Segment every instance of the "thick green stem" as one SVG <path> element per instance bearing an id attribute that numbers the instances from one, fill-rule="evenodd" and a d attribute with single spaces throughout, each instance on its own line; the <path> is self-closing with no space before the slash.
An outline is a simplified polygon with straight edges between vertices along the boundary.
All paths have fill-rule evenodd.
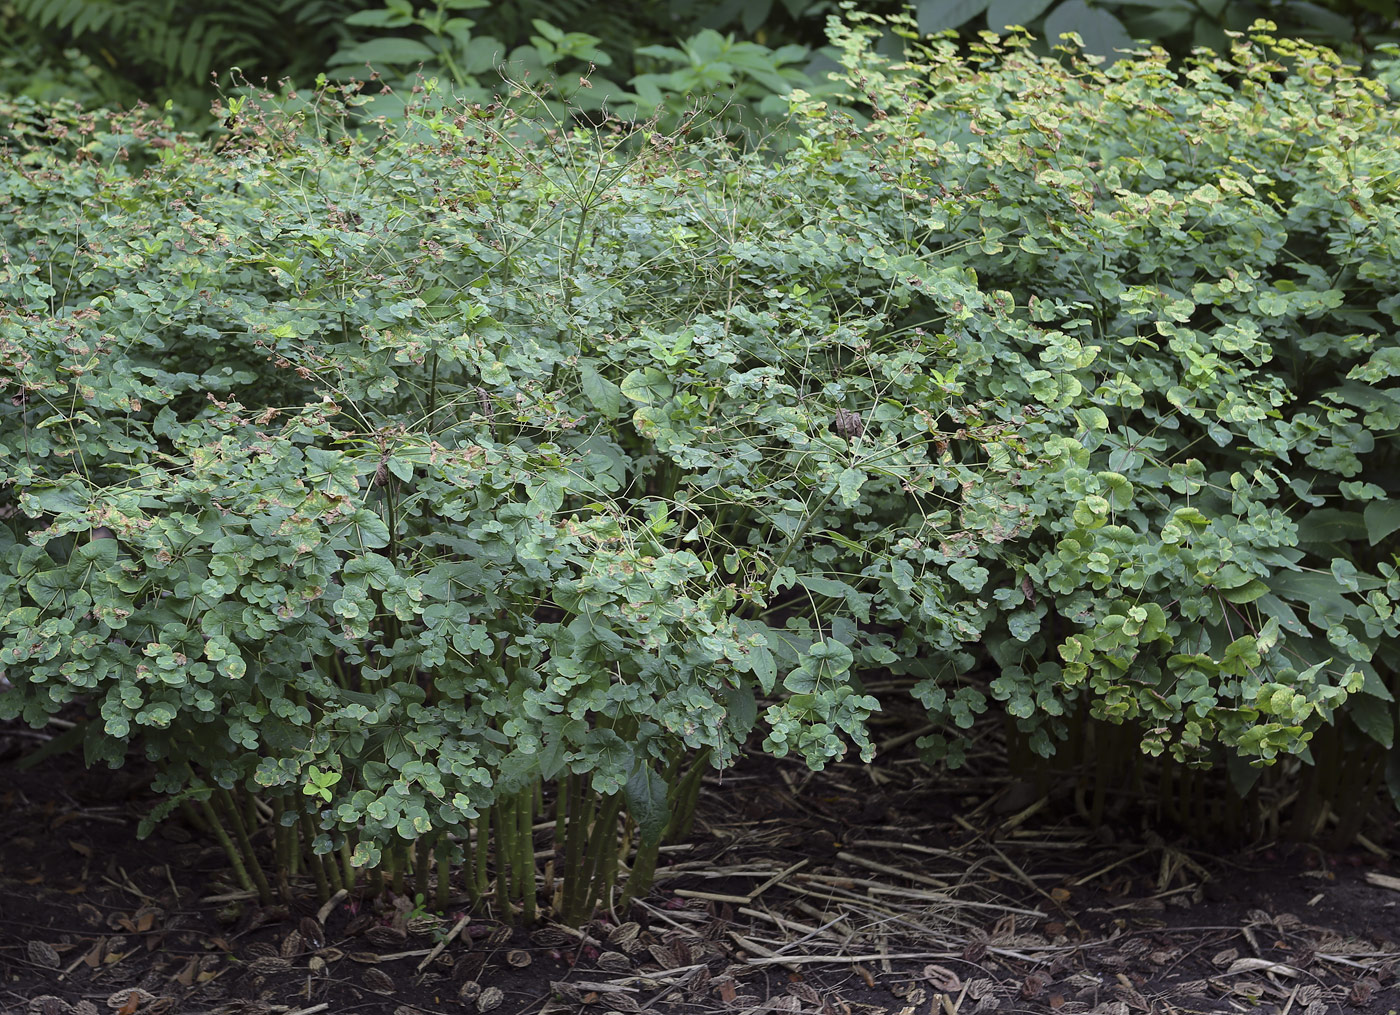
<path id="1" fill-rule="evenodd" d="M 246 865 L 259 894 L 260 901 L 265 905 L 271 904 L 272 895 L 270 885 L 263 870 L 257 860 L 248 830 L 245 826 L 237 802 L 229 791 L 218 786 L 214 791 L 216 797 L 224 807 L 231 820 L 237 843 L 244 856 Z"/>
<path id="2" fill-rule="evenodd" d="M 672 798 L 672 814 L 661 841 L 675 841 L 687 838 L 692 830 L 698 799 L 704 773 L 707 769 L 710 752 L 706 749 L 697 755 L 691 767 L 678 785 Z"/>
<path id="3" fill-rule="evenodd" d="M 598 809 L 598 816 L 589 839 L 584 882 L 584 902 L 576 923 L 580 923 L 591 917 L 599 901 L 605 852 L 617 850 L 617 821 L 622 802 L 622 795 L 619 791 L 604 799 Z"/>
<path id="4" fill-rule="evenodd" d="M 199 800 L 205 823 L 225 851 L 238 884 L 246 891 L 256 891 L 254 884 L 245 866 L 238 850 L 208 799 Z"/>
<path id="5" fill-rule="evenodd" d="M 353 862 L 353 850 L 349 835 L 340 846 L 340 855 L 344 886 L 350 891 L 355 887 L 356 879 L 356 872 Z"/>
<path id="6" fill-rule="evenodd" d="M 569 797 L 564 862 L 562 877 L 564 883 L 563 898 L 563 910 L 565 921 L 569 923 L 574 912 L 580 908 L 584 867 L 587 826 L 593 807 L 592 795 L 585 783 L 585 777 L 575 774 L 569 774 L 567 784 Z"/>
<path id="7" fill-rule="evenodd" d="M 640 841 L 619 905 L 619 911 L 625 914 L 632 901 L 648 891 L 654 879 L 656 862 L 659 854 L 660 838 L 653 841 Z"/>
<path id="8" fill-rule="evenodd" d="M 473 873 L 470 893 L 474 903 L 478 902 L 488 894 L 489 888 L 488 870 L 489 848 L 490 808 L 482 808 L 481 814 L 474 823 L 476 838 L 473 849 Z"/>
<path id="9" fill-rule="evenodd" d="M 430 855 L 432 844 L 431 836 L 423 835 L 416 840 L 416 854 L 414 863 L 416 884 L 415 895 L 425 907 L 431 897 L 430 876 L 431 872 Z"/>
<path id="10" fill-rule="evenodd" d="M 314 820 L 308 811 L 303 810 L 299 818 L 308 866 L 316 882 L 318 898 L 323 902 L 329 899 L 331 892 L 324 866 L 320 863 L 320 859 L 314 852 L 313 846 L 316 836 Z"/>
<path id="11" fill-rule="evenodd" d="M 516 835 L 516 862 L 514 866 L 520 882 L 519 896 L 523 905 L 523 920 L 528 925 L 534 922 L 536 914 L 536 874 L 533 851 L 533 819 L 534 787 L 530 786 L 520 792 L 516 807 L 517 830 Z"/>
<path id="12" fill-rule="evenodd" d="M 403 897 L 407 896 L 406 877 L 406 869 L 408 865 L 408 854 L 406 845 L 402 840 L 395 838 L 391 851 L 392 888 L 396 896 Z"/>
<path id="13" fill-rule="evenodd" d="M 347 887 L 341 876 L 340 866 L 333 850 L 321 855 L 318 859 L 323 867 L 332 893 L 338 892 Z"/>
<path id="14" fill-rule="evenodd" d="M 447 836 L 444 832 L 437 839 L 435 853 L 437 872 L 437 879 L 435 904 L 437 911 L 446 912 L 450 903 L 450 871 L 451 847 Z"/>
<path id="15" fill-rule="evenodd" d="M 495 828 L 496 898 L 499 919 L 506 923 L 513 923 L 513 912 L 510 899 L 508 864 L 510 853 L 508 846 L 508 829 L 512 824 L 507 813 L 509 809 L 505 799 L 500 799 L 492 808 Z"/>

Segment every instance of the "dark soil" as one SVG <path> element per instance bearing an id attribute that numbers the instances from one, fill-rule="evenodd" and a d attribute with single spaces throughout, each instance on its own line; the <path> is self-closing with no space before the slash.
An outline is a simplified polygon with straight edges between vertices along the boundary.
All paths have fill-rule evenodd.
<path id="1" fill-rule="evenodd" d="M 1393 834 L 1340 853 L 1273 843 L 1205 849 L 1122 816 L 1092 831 L 1068 809 L 1002 777 L 937 774 L 896 754 L 874 768 L 843 764 L 817 776 L 798 765 L 757 757 L 708 785 L 691 843 L 666 849 L 654 893 L 630 913 L 603 914 L 580 933 L 545 924 L 516 930 L 482 914 L 413 912 L 409 901 L 344 899 L 323 909 L 310 885 L 292 884 L 288 903 L 264 909 L 231 886 L 221 851 L 173 820 L 139 843 L 135 826 L 152 801 L 142 765 L 86 771 L 74 757 L 57 757 L 0 782 L 0 1013 L 260 1013 L 609 1012 L 808 1012 L 826 1015 L 964 1015 L 975 1012 L 1137 1013 L 1255 1012 L 1288 1015 L 1395 1012 L 1400 1006 L 1400 879 Z M 35 733 L 0 725 L 0 764 L 36 747 Z M 433 956 L 434 946 L 456 927 L 459 933 Z"/>

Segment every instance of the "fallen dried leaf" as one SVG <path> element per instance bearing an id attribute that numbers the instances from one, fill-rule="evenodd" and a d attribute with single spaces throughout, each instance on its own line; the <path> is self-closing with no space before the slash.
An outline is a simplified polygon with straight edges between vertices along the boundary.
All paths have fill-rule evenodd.
<path id="1" fill-rule="evenodd" d="M 31 939 L 26 947 L 29 960 L 37 965 L 52 969 L 59 967 L 61 960 L 57 951 L 48 943 L 38 939 Z"/>
<path id="2" fill-rule="evenodd" d="M 1238 959 L 1231 963 L 1227 970 L 1227 974 L 1238 974 L 1248 972 L 1264 972 L 1293 977 L 1300 975 L 1300 971 L 1291 966 L 1260 958 L 1245 957 Z"/>
<path id="3" fill-rule="evenodd" d="M 302 918 L 298 925 L 299 932 L 303 940 L 311 950 L 318 951 L 325 947 L 326 941 L 324 928 L 320 922 L 311 916 Z"/>
<path id="4" fill-rule="evenodd" d="M 290 959 L 298 955 L 305 950 L 304 940 L 298 929 L 292 929 L 282 941 L 279 948 L 280 953 L 283 958 Z"/>
<path id="5" fill-rule="evenodd" d="M 983 977 L 970 981 L 967 986 L 967 993 L 975 1000 L 980 1000 L 991 996 L 995 987 L 995 981 L 989 978 Z"/>
<path id="6" fill-rule="evenodd" d="M 630 970 L 633 964 L 631 959 L 626 954 L 616 951 L 607 951 L 600 954 L 596 960 L 596 966 L 609 971 L 622 972 Z"/>
<path id="7" fill-rule="evenodd" d="M 396 989 L 396 984 L 391 976 L 378 967 L 369 967 L 362 975 L 362 981 L 367 988 L 375 992 L 384 994 L 393 993 Z"/>
<path id="8" fill-rule="evenodd" d="M 1040 971 L 1031 971 L 1025 978 L 1020 989 L 1021 997 L 1028 1000 L 1039 997 L 1051 981 L 1048 975 Z"/>
<path id="9" fill-rule="evenodd" d="M 1380 988 L 1380 983 L 1378 979 L 1368 976 L 1360 979 L 1353 984 L 1348 994 L 1348 1000 L 1353 1006 L 1362 1007 L 1370 1003 L 1376 990 Z"/>
<path id="10" fill-rule="evenodd" d="M 1228 948 L 1217 953 L 1211 958 L 1211 963 L 1218 968 L 1224 968 L 1230 965 L 1239 955 L 1238 949 L 1234 948 Z"/>
<path id="11" fill-rule="evenodd" d="M 120 1015 L 135 1015 L 141 1006 L 156 1001 L 155 995 L 141 988 L 133 987 L 124 989 L 115 992 L 106 999 L 106 1006 Z"/>
<path id="12" fill-rule="evenodd" d="M 529 966 L 532 961 L 532 957 L 529 952 L 523 949 L 513 949 L 507 952 L 506 960 L 509 965 L 515 968 L 524 968 Z"/>
<path id="13" fill-rule="evenodd" d="M 401 947 L 407 939 L 407 934 L 405 930 L 390 926 L 382 925 L 376 925 L 366 929 L 363 936 L 372 944 L 382 949 L 396 949 Z"/>
<path id="14" fill-rule="evenodd" d="M 933 964 L 927 964 L 923 970 L 923 975 L 938 991 L 946 993 L 958 993 L 962 988 L 962 982 L 957 973 L 948 968 Z"/>

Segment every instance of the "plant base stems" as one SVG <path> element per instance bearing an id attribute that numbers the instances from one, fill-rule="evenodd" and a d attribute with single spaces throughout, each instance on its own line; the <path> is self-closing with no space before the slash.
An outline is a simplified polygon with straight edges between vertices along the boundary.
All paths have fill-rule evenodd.
<path id="1" fill-rule="evenodd" d="M 248 830 L 244 825 L 243 816 L 236 801 L 228 790 L 219 787 L 215 789 L 215 796 L 224 807 L 230 819 L 238 845 L 244 856 L 247 868 L 252 877 L 262 903 L 266 905 L 270 903 L 272 895 L 270 885 L 257 859 Z"/>

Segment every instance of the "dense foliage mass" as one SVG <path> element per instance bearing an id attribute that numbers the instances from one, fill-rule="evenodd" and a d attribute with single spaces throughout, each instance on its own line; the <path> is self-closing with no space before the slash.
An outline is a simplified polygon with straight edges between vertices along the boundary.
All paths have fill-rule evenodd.
<path id="1" fill-rule="evenodd" d="M 767 129 L 787 111 L 781 99 L 795 86 L 811 90 L 822 83 L 835 55 L 823 31 L 826 17 L 852 0 L 415 0 L 211 0 L 189 5 L 163 0 L 8 0 L 0 6 L 0 33 L 7 41 L 0 59 L 0 93 L 79 100 L 90 106 L 170 103 L 183 124 L 209 130 L 208 103 L 219 95 L 241 94 L 261 82 L 287 82 L 306 89 L 320 72 L 361 77 L 375 73 L 394 90 L 375 97 L 369 111 L 397 116 L 416 83 L 436 79 L 451 88 L 457 101 L 486 101 L 502 94 L 498 70 L 539 83 L 552 78 L 576 113 L 593 113 L 605 103 L 615 115 L 660 115 L 669 130 L 697 98 L 718 99 L 717 110 L 737 130 Z M 1080 35 L 1086 52 L 1112 59 L 1137 39 L 1161 45 L 1179 59 L 1201 46 L 1228 53 L 1228 31 L 1245 29 L 1259 17 L 1274 20 L 1284 35 L 1306 38 L 1368 65 L 1386 46 L 1400 43 L 1400 0 L 861 0 L 860 9 L 885 14 L 912 9 L 921 33 L 956 30 L 966 42 L 1019 24 L 1038 36 L 1033 51 L 1045 54 L 1064 31 Z M 877 46 L 886 55 L 903 48 L 896 34 L 884 33 Z M 587 91 L 574 84 L 582 76 L 592 81 Z"/>
<path id="2" fill-rule="evenodd" d="M 1395 107 L 1326 51 L 1261 35 L 1174 73 L 1159 50 L 1102 67 L 1033 57 L 1022 34 L 960 59 L 951 42 L 909 43 L 917 58 L 897 65 L 875 53 L 870 18 L 833 26 L 847 99 L 873 113 L 862 122 L 799 92 L 787 150 L 740 154 L 720 136 L 554 128 L 515 105 L 412 112 L 404 137 L 344 130 L 356 89 L 323 88 L 289 116 L 250 107 L 234 118 L 239 144 L 215 154 L 153 120 L 30 109 L 5 156 L 0 282 L 0 511 L 0 715 L 39 723 L 80 702 L 87 758 L 119 765 L 133 742 L 161 767 L 160 789 L 185 802 L 245 861 L 260 817 L 272 816 L 279 863 L 338 849 L 345 863 L 314 868 L 332 884 L 416 841 L 444 862 L 475 833 L 474 891 L 486 892 L 488 837 L 518 861 L 496 890 L 532 911 L 529 829 L 541 784 L 557 783 L 562 849 L 584 874 L 564 904 L 577 917 L 617 875 L 612 817 L 626 804 L 646 868 L 662 835 L 681 832 L 700 763 L 729 764 L 747 742 L 821 766 L 855 748 L 870 759 L 871 674 L 901 676 L 941 729 L 922 746 L 957 761 L 959 733 L 994 701 L 1046 755 L 1078 714 L 1142 724 L 1144 749 L 1202 761 L 1219 748 L 1257 762 L 1304 751 L 1319 726 L 1356 729 L 1388 749 L 1393 739 L 1397 617 L 1395 446 L 1400 276 Z"/>

